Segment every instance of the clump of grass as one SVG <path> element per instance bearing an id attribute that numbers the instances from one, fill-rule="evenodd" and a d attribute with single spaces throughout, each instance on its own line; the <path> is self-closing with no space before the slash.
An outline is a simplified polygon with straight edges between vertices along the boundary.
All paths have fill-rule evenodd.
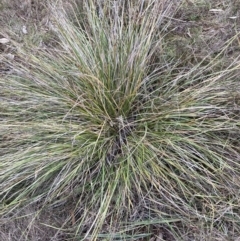
<path id="1" fill-rule="evenodd" d="M 174 236 L 183 237 L 187 230 L 191 232 L 203 226 L 207 231 L 229 227 L 240 233 L 239 224 L 240 150 L 240 129 L 239 112 L 240 96 L 238 70 L 239 72 L 239 59 L 226 68 L 216 71 L 219 54 L 206 64 L 204 59 L 190 68 L 179 67 L 179 61 L 168 53 L 169 48 L 165 48 L 164 33 L 177 5 L 172 1 L 109 1 L 104 4 L 99 0 L 91 0 L 82 2 L 74 25 L 69 19 L 63 9 L 56 8 L 53 28 L 59 39 L 59 46 L 51 50 L 47 49 L 31 50 L 19 48 L 19 55 L 22 60 L 14 64 L 15 73 L 0 81 L 1 117 L 0 134 L 0 185 L 1 215 L 5 216 L 29 205 L 38 204 L 42 209 L 71 206 L 71 212 L 63 228 L 68 227 L 77 240 L 137 240 L 149 238 L 153 233 L 158 234 L 160 228 L 165 228 Z"/>

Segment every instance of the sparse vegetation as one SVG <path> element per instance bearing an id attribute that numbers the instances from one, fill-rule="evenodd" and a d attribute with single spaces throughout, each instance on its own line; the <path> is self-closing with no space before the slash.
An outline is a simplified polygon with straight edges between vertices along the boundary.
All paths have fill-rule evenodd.
<path id="1" fill-rule="evenodd" d="M 36 17 L 36 25 L 28 23 L 27 33 L 20 28 L 21 35 L 5 27 L 0 37 L 10 39 L 9 43 L 2 45 L 0 72 L 0 235 L 2 240 L 55 240 L 148 240 L 152 241 L 205 240 L 237 240 L 240 236 L 240 94 L 239 25 L 233 16 L 237 16 L 237 2 L 196 1 L 150 0 L 118 1 L 84 0 L 76 2 L 53 1 L 45 5 L 37 1 L 26 18 Z M 48 16 L 48 20 L 38 25 L 38 13 Z M 221 17 L 209 9 L 223 9 Z M 0 8 L 8 9 L 11 4 L 3 2 Z"/>

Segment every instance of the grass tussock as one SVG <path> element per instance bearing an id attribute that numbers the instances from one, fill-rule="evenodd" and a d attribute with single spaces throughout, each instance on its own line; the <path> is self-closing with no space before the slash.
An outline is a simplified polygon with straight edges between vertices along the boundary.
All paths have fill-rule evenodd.
<path id="1" fill-rule="evenodd" d="M 187 240 L 185 235 L 194 234 L 201 236 L 201 232 L 208 233 L 214 232 L 221 233 L 228 229 L 230 233 L 240 233 L 240 205 L 239 201 L 240 179 L 240 119 L 240 100 L 239 75 L 240 61 L 236 58 L 226 65 L 221 63 L 221 57 L 229 47 L 239 36 L 233 36 L 217 54 L 205 56 L 190 66 L 188 57 L 172 50 L 171 37 L 168 32 L 171 26 L 171 21 L 180 6 L 179 1 L 110 1 L 90 0 L 74 6 L 74 15 L 69 16 L 70 9 L 52 5 L 54 16 L 52 28 L 58 41 L 54 48 L 27 49 L 16 44 L 19 58 L 13 65 L 14 72 L 0 80 L 0 201 L 0 215 L 6 219 L 16 218 L 21 210 L 34 205 L 40 208 L 34 212 L 37 216 L 46 209 L 57 210 L 70 208 L 63 224 L 45 224 L 67 234 L 70 240 L 148 240 L 152 237 L 162 236 L 163 240 Z M 29 238 L 27 228 L 21 235 L 22 240 Z"/>

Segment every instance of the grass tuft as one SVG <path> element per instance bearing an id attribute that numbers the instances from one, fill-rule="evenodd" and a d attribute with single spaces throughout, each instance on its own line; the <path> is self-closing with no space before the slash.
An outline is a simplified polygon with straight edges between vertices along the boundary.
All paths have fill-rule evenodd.
<path id="1" fill-rule="evenodd" d="M 221 58 L 225 51 L 238 36 L 234 36 L 218 54 L 203 56 L 195 65 L 190 65 L 191 58 L 185 58 L 176 51 L 172 51 L 168 30 L 172 20 L 180 5 L 177 1 L 108 1 L 104 4 L 99 0 L 89 0 L 77 5 L 70 22 L 69 12 L 60 6 L 51 6 L 54 13 L 52 28 L 58 39 L 58 44 L 53 49 L 42 48 L 34 50 L 18 46 L 19 61 L 13 64 L 13 73 L 0 80 L 0 215 L 5 218 L 15 218 L 19 210 L 35 205 L 40 207 L 36 214 L 46 209 L 57 210 L 69 207 L 69 214 L 63 225 L 53 227 L 68 234 L 71 240 L 148 240 L 153 234 L 179 240 L 188 232 L 199 232 L 199 227 L 207 232 L 229 228 L 240 234 L 240 206 L 239 201 L 240 177 L 240 123 L 239 119 L 240 101 L 239 76 L 240 60 L 236 58 L 226 66 L 222 67 Z M 26 231 L 21 237 L 28 237 Z"/>

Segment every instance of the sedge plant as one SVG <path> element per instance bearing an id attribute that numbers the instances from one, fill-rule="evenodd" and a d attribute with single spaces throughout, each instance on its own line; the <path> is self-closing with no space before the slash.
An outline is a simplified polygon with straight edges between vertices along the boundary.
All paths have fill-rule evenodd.
<path id="1" fill-rule="evenodd" d="M 235 231 L 240 232 L 240 205 L 239 201 L 240 189 L 240 125 L 239 114 L 240 94 L 238 73 L 240 66 L 239 59 L 224 68 L 218 67 L 220 53 L 208 62 L 203 61 L 186 68 L 182 67 L 178 59 L 168 54 L 169 49 L 165 37 L 171 18 L 177 9 L 179 1 L 144 1 L 140 0 L 132 1 L 123 0 L 117 1 L 83 0 L 71 20 L 63 7 L 54 6 L 54 17 L 52 21 L 52 30 L 58 38 L 54 49 L 42 48 L 32 50 L 17 45 L 19 60 L 13 63 L 14 72 L 0 81 L 0 213 L 2 217 L 6 217 L 29 205 L 38 205 L 43 209 L 69 206 L 72 213 L 61 228 L 70 232 L 72 240 L 149 240 L 153 231 L 163 228 L 176 237 L 184 237 L 186 230 L 195 230 L 201 226 L 208 231 L 227 226 L 235 227 Z"/>

